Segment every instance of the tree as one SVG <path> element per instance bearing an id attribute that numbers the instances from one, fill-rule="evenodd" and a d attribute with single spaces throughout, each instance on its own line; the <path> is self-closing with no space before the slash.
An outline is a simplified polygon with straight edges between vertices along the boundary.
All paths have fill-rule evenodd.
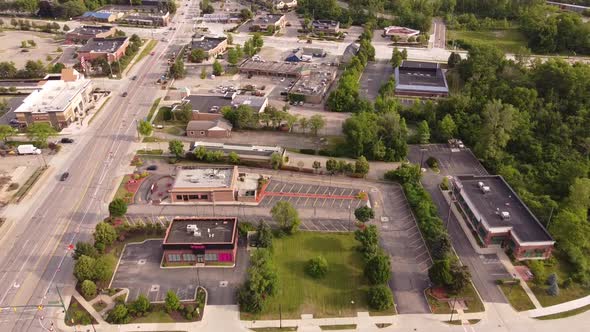
<path id="1" fill-rule="evenodd" d="M 222 66 L 216 59 L 213 64 L 213 74 L 217 76 L 218 76 L 222 75 L 224 71 Z"/>
<path id="2" fill-rule="evenodd" d="M 263 47 L 264 43 L 261 33 L 254 33 L 254 34 L 251 39 L 253 46 L 258 50 L 259 50 Z"/>
<path id="3" fill-rule="evenodd" d="M 10 137 L 16 134 L 17 132 L 17 130 L 13 128 L 9 125 L 0 125 L 0 140 L 6 142 L 8 137 Z"/>
<path id="4" fill-rule="evenodd" d="M 41 78 L 45 76 L 46 74 L 46 67 L 41 60 L 35 61 L 30 60 L 26 62 L 24 71 L 19 71 L 18 76 L 20 76 L 24 78 Z"/>
<path id="5" fill-rule="evenodd" d="M 175 156 L 177 158 L 178 158 L 184 154 L 184 146 L 181 140 L 172 140 L 170 141 L 169 142 L 169 152 Z"/>
<path id="6" fill-rule="evenodd" d="M 316 279 L 322 278 L 327 274 L 328 270 L 328 263 L 326 259 L 322 256 L 317 256 L 317 257 L 310 259 L 307 263 L 305 267 L 305 272 L 310 276 Z"/>
<path id="7" fill-rule="evenodd" d="M 374 310 L 380 311 L 388 309 L 393 306 L 393 296 L 390 288 L 386 285 L 380 284 L 382 285 L 377 285 L 369 287 L 368 296 L 368 303 L 370 307 Z"/>
<path id="8" fill-rule="evenodd" d="M 448 59 L 448 67 L 451 68 L 451 69 L 456 67 L 461 61 L 461 57 L 458 53 L 452 52 Z"/>
<path id="9" fill-rule="evenodd" d="M 454 137 L 456 133 L 457 129 L 457 127 L 451 115 L 448 114 L 447 113 L 439 123 L 439 128 L 440 134 L 443 139 L 447 140 Z"/>
<path id="10" fill-rule="evenodd" d="M 232 45 L 233 43 L 233 34 L 231 33 L 227 33 L 227 43 L 228 45 Z"/>
<path id="11" fill-rule="evenodd" d="M 370 166 L 368 161 L 367 160 L 364 156 L 361 156 L 356 160 L 355 165 L 355 172 L 358 174 L 362 175 L 363 177 L 367 174 L 368 174 Z"/>
<path id="12" fill-rule="evenodd" d="M 339 165 L 337 160 L 332 158 L 331 158 L 326 161 L 326 169 L 330 174 L 334 174 L 340 171 Z"/>
<path id="13" fill-rule="evenodd" d="M 46 147 L 48 138 L 57 135 L 57 131 L 48 123 L 44 122 L 34 123 L 27 127 L 27 136 L 34 142 L 37 147 Z"/>
<path id="14" fill-rule="evenodd" d="M 253 15 L 251 11 L 249 9 L 245 8 L 244 8 L 240 10 L 240 14 L 239 15 L 243 22 L 247 20 L 252 19 Z"/>
<path id="15" fill-rule="evenodd" d="M 168 290 L 168 291 L 165 298 L 165 307 L 167 312 L 169 313 L 178 310 L 180 307 L 180 301 L 176 293 L 172 290 Z"/>
<path id="16" fill-rule="evenodd" d="M 200 63 L 207 59 L 209 57 L 208 56 L 203 49 L 197 48 L 199 49 L 193 49 L 190 54 L 189 59 L 192 62 L 196 63 Z"/>
<path id="17" fill-rule="evenodd" d="M 314 136 L 317 136 L 319 131 L 325 127 L 326 123 L 326 121 L 324 117 L 316 114 L 316 115 L 311 116 L 309 120 L 309 125 L 310 129 Z"/>
<path id="18" fill-rule="evenodd" d="M 66 24 L 64 24 L 62 30 L 65 32 L 70 31 L 70 27 Z"/>
<path id="19" fill-rule="evenodd" d="M 93 258 L 97 258 L 99 254 L 98 253 L 96 249 L 91 243 L 79 241 L 76 244 L 73 255 L 73 259 L 76 260 L 80 258 L 82 256 L 87 256 Z"/>
<path id="20" fill-rule="evenodd" d="M 149 312 L 151 305 L 150 301 L 149 300 L 145 295 L 141 294 L 140 294 L 136 300 L 132 303 L 131 307 L 132 307 L 134 312 L 137 314 L 142 316 Z"/>
<path id="21" fill-rule="evenodd" d="M 482 121 L 483 125 L 480 131 L 480 137 L 475 146 L 475 150 L 477 154 L 485 159 L 496 160 L 500 158 L 514 128 L 516 124 L 516 110 L 512 105 L 504 104 L 498 100 L 494 100 L 485 104 L 482 114 Z"/>
<path id="22" fill-rule="evenodd" d="M 234 66 L 238 63 L 239 59 L 237 51 L 233 48 L 232 48 L 228 50 L 227 55 L 227 60 L 230 65 Z"/>
<path id="23" fill-rule="evenodd" d="M 471 276 L 467 266 L 463 266 L 458 263 L 454 263 L 451 267 L 452 282 L 446 287 L 452 292 L 459 293 L 467 286 L 470 281 Z"/>
<path id="24" fill-rule="evenodd" d="M 314 161 L 312 166 L 316 172 L 322 167 L 321 164 L 321 162 L 319 161 Z"/>
<path id="25" fill-rule="evenodd" d="M 205 67 L 202 67 L 200 77 L 202 79 L 206 79 L 207 75 L 207 72 Z"/>
<path id="26" fill-rule="evenodd" d="M 93 281 L 89 280 L 84 280 L 81 285 L 80 288 L 81 292 L 85 299 L 90 299 L 95 297 L 96 295 L 97 289 L 96 285 Z"/>
<path id="27" fill-rule="evenodd" d="M 302 132 L 305 133 L 307 127 L 309 126 L 309 122 L 307 118 L 303 117 L 302 116 L 299 120 L 299 124 L 298 124 L 301 129 Z"/>
<path id="28" fill-rule="evenodd" d="M 382 253 L 379 253 L 370 258 L 367 262 L 365 268 L 365 276 L 369 279 L 370 283 L 374 285 L 379 284 L 384 284 L 388 282 L 391 276 L 391 264 L 388 256 Z"/>
<path id="29" fill-rule="evenodd" d="M 16 68 L 14 63 L 12 62 L 0 62 L 0 78 L 3 79 L 13 78 L 16 76 L 17 72 L 17 68 Z"/>
<path id="30" fill-rule="evenodd" d="M 108 314 L 106 320 L 111 323 L 118 324 L 123 324 L 129 321 L 128 311 L 127 307 L 123 304 L 117 304 Z"/>
<path id="31" fill-rule="evenodd" d="M 272 167 L 272 168 L 276 170 L 282 167 L 283 163 L 283 158 L 280 153 L 274 152 L 271 154 L 270 163 Z"/>
<path id="32" fill-rule="evenodd" d="M 267 224 L 262 220 L 260 220 L 260 221 L 257 228 L 257 243 L 258 247 L 267 248 L 273 247 L 272 246 L 272 240 L 273 238 L 272 231 L 269 225 Z"/>
<path id="33" fill-rule="evenodd" d="M 186 75 L 186 71 L 184 65 L 184 63 L 180 57 L 179 59 L 175 61 L 173 65 L 170 68 L 170 72 L 171 76 L 175 79 L 179 79 L 184 77 Z"/>
<path id="34" fill-rule="evenodd" d="M 231 123 L 235 129 L 256 128 L 259 120 L 258 115 L 250 106 L 245 105 L 241 105 L 236 108 L 233 108 L 229 106 L 222 107 L 221 112 L 223 115 L 223 117 Z"/>
<path id="35" fill-rule="evenodd" d="M 363 206 L 356 209 L 355 210 L 354 214 L 356 219 L 363 223 L 367 222 L 371 219 L 373 219 L 375 215 L 373 209 L 367 206 Z"/>
<path id="36" fill-rule="evenodd" d="M 391 61 L 392 67 L 396 68 L 400 66 L 401 66 L 402 63 L 404 59 L 403 53 L 399 51 L 397 47 L 394 47 L 394 48 L 392 52 L 392 56 Z"/>
<path id="37" fill-rule="evenodd" d="M 417 131 L 420 144 L 428 144 L 430 140 L 430 131 L 429 127 L 428 122 L 424 120 L 419 123 Z"/>
<path id="38" fill-rule="evenodd" d="M 429 268 L 428 273 L 430 279 L 433 284 L 437 286 L 446 287 L 453 282 L 453 277 L 451 273 L 451 268 L 449 260 L 447 259 L 443 260 L 435 261 L 431 267 Z"/>
<path id="39" fill-rule="evenodd" d="M 355 232 L 355 239 L 360 242 L 359 252 L 360 250 L 367 260 L 377 254 L 379 248 L 378 243 L 378 236 L 377 229 L 375 225 L 370 225 L 361 229 L 357 229 Z"/>
<path id="40" fill-rule="evenodd" d="M 299 215 L 297 211 L 290 202 L 284 201 L 280 201 L 275 204 L 271 210 L 271 214 L 274 221 L 278 223 L 279 227 L 284 231 L 291 234 L 297 231 L 300 224 L 300 220 Z"/>
<path id="41" fill-rule="evenodd" d="M 140 120 L 138 124 L 138 131 L 140 135 L 145 136 L 149 136 L 151 135 L 153 131 L 153 127 L 151 123 L 149 121 L 145 120 Z"/>
<path id="42" fill-rule="evenodd" d="M 95 259 L 84 255 L 81 255 L 75 264 L 73 273 L 78 282 L 82 282 L 85 280 L 94 280 L 95 272 L 94 274 Z"/>
<path id="43" fill-rule="evenodd" d="M 110 245 L 114 242 L 117 237 L 117 232 L 113 226 L 105 222 L 101 222 L 96 225 L 95 231 L 93 235 L 94 237 L 95 243 L 102 243 L 106 246 Z"/>
<path id="44" fill-rule="evenodd" d="M 230 163 L 235 165 L 240 163 L 240 158 L 238 154 L 236 152 L 232 151 L 228 154 L 228 160 Z"/>
<path id="45" fill-rule="evenodd" d="M 127 203 L 124 199 L 120 198 L 115 198 L 114 200 L 110 202 L 109 207 L 109 212 L 111 217 L 120 217 L 126 214 L 127 210 Z"/>

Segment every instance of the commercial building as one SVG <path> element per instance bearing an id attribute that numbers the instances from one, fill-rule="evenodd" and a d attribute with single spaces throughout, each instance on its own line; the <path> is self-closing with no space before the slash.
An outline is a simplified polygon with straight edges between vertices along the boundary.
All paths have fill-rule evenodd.
<path id="1" fill-rule="evenodd" d="M 323 99 L 336 77 L 337 72 L 336 67 L 326 66 L 312 71 L 307 74 L 300 77 L 289 91 L 289 96 L 301 96 L 305 102 L 317 104 L 321 103 Z M 294 100 L 301 100 L 301 97 L 295 97 Z"/>
<path id="2" fill-rule="evenodd" d="M 438 98 L 448 96 L 449 91 L 444 72 L 437 63 L 433 63 L 412 61 L 403 61 L 400 67 L 395 68 L 394 72 L 396 85 L 395 90 L 396 95 L 401 97 L 420 98 Z"/>
<path id="3" fill-rule="evenodd" d="M 546 1 L 547 4 L 560 8 L 562 10 L 575 12 L 579 13 L 583 13 L 587 11 L 590 11 L 590 7 L 586 6 L 579 5 L 566 3 L 556 2 L 550 1 Z"/>
<path id="4" fill-rule="evenodd" d="M 124 23 L 133 25 L 150 26 L 167 26 L 170 21 L 170 14 L 168 11 L 162 12 L 149 12 L 145 11 L 143 12 L 131 12 L 121 19 L 120 21 Z"/>
<path id="5" fill-rule="evenodd" d="M 203 15 L 200 19 L 204 22 L 225 23 L 238 23 L 242 20 L 241 19 L 238 15 L 239 14 L 229 13 L 214 13 L 210 14 L 203 14 Z"/>
<path id="6" fill-rule="evenodd" d="M 419 35 L 420 31 L 404 27 L 396 26 L 389 26 L 384 28 L 383 36 L 386 37 L 394 38 L 394 37 L 402 41 L 406 41 L 411 37 L 415 37 Z"/>
<path id="7" fill-rule="evenodd" d="M 550 257 L 555 242 L 542 225 L 503 178 L 498 175 L 476 176 L 458 176 L 453 179 L 453 191 L 456 205 L 469 226 L 481 240 L 485 246 L 496 245 L 512 253 L 517 260 L 535 259 L 545 259 Z"/>
<path id="8" fill-rule="evenodd" d="M 81 75 L 73 69 L 63 69 L 61 80 L 49 80 L 39 82 L 40 86 L 24 99 L 22 103 L 14 112 L 21 126 L 26 126 L 36 123 L 50 123 L 57 131 L 65 128 L 78 119 L 84 117 L 89 106 L 92 102 L 92 82 Z"/>
<path id="9" fill-rule="evenodd" d="M 237 165 L 227 167 L 178 167 L 173 186 L 169 191 L 171 203 L 230 203 L 239 201 L 242 202 L 255 202 L 258 194 L 258 180 L 261 176 L 257 174 L 239 173 Z"/>
<path id="10" fill-rule="evenodd" d="M 113 22 L 122 17 L 122 13 L 113 12 L 111 11 L 101 10 L 99 11 L 89 11 L 84 13 L 80 18 L 81 21 L 85 21 L 100 22 L 110 23 Z"/>
<path id="11" fill-rule="evenodd" d="M 190 151 L 202 147 L 209 151 L 222 151 L 226 156 L 233 152 L 237 154 L 242 161 L 246 160 L 251 161 L 269 161 L 273 153 L 279 154 L 283 159 L 286 155 L 286 150 L 279 146 L 269 146 L 245 144 L 231 143 L 203 142 L 196 141 L 191 146 Z"/>
<path id="12" fill-rule="evenodd" d="M 249 59 L 240 65 L 239 71 L 241 74 L 270 76 L 298 78 L 307 70 L 312 67 L 306 64 L 295 62 L 281 62 L 275 61 L 273 62 L 262 60 Z"/>
<path id="13" fill-rule="evenodd" d="M 206 137 L 217 138 L 228 137 L 231 135 L 232 125 L 226 119 L 219 118 L 215 120 L 193 120 L 188 122 L 186 129 L 186 135 L 193 138 Z"/>
<path id="14" fill-rule="evenodd" d="M 219 265 L 219 263 L 225 263 L 229 265 L 235 265 L 237 249 L 238 247 L 237 218 L 233 217 L 205 218 L 201 217 L 177 217 L 173 219 L 168 228 L 162 245 L 163 251 L 163 258 L 162 262 L 167 266 L 176 265 L 191 265 L 203 267 L 209 264 Z"/>
<path id="15" fill-rule="evenodd" d="M 284 28 L 287 22 L 283 14 L 265 14 L 267 15 L 262 15 L 255 18 L 252 22 L 250 29 L 252 31 L 267 31 L 271 27 L 276 31 Z"/>
<path id="16" fill-rule="evenodd" d="M 295 8 L 298 5 L 297 0 L 274 0 L 273 3 L 274 8 L 279 10 Z"/>
<path id="17" fill-rule="evenodd" d="M 315 33 L 333 34 L 337 34 L 340 30 L 340 24 L 338 21 L 328 20 L 316 20 L 312 21 L 312 31 Z"/>
<path id="18" fill-rule="evenodd" d="M 199 49 L 204 51 L 208 57 L 215 57 L 218 55 L 223 53 L 227 48 L 227 37 L 216 37 L 198 36 L 197 38 L 193 38 L 189 46 L 189 51 L 195 50 Z"/>
<path id="19" fill-rule="evenodd" d="M 221 108 L 228 106 L 236 108 L 242 105 L 250 106 L 256 113 L 262 113 L 268 104 L 268 98 L 248 95 L 239 95 L 235 93 L 227 93 L 224 95 L 190 95 L 182 99 L 181 103 L 175 106 L 172 111 L 174 112 L 187 103 L 191 104 L 193 112 L 191 120 L 215 120 L 222 117 Z"/>
<path id="20" fill-rule="evenodd" d="M 297 48 L 294 52 L 285 59 L 285 61 L 292 62 L 311 62 L 314 57 L 325 57 L 327 54 L 323 49 L 319 48 Z"/>
<path id="21" fill-rule="evenodd" d="M 115 27 L 107 25 L 83 25 L 78 27 L 71 31 L 66 34 L 66 42 L 75 43 L 82 42 L 84 43 L 93 38 L 105 38 L 110 37 L 115 35 L 116 31 Z"/>
<path id="22" fill-rule="evenodd" d="M 116 61 L 123 57 L 129 44 L 129 37 L 120 37 L 116 38 L 94 38 L 89 40 L 86 45 L 77 50 L 78 58 L 83 59 L 86 61 L 90 61 L 102 58 L 106 59 L 110 63 Z"/>

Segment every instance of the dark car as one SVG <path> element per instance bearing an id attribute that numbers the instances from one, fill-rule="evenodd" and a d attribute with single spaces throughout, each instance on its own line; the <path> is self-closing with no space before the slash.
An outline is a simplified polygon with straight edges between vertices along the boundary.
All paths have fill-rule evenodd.
<path id="1" fill-rule="evenodd" d="M 150 171 L 154 171 L 158 169 L 157 165 L 151 165 L 146 168 L 146 169 Z"/>
<path id="2" fill-rule="evenodd" d="M 132 77 L 132 80 L 136 80 L 137 78 L 136 74 L 135 76 Z"/>
<path id="3" fill-rule="evenodd" d="M 62 143 L 73 143 L 74 141 L 73 139 L 69 138 L 63 138 L 59 141 Z"/>
<path id="4" fill-rule="evenodd" d="M 129 94 L 126 92 L 125 92 L 121 95 L 124 97 L 125 97 Z"/>
<path id="5" fill-rule="evenodd" d="M 69 172 L 65 172 L 61 175 L 60 180 L 60 181 L 64 181 L 67 180 L 68 176 L 69 178 Z"/>

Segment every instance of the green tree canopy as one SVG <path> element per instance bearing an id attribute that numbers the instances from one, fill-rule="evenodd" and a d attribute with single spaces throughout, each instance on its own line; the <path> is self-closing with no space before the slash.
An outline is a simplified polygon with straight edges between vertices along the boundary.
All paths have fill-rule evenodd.
<path id="1" fill-rule="evenodd" d="M 292 204 L 286 201 L 280 201 L 275 204 L 271 210 L 271 214 L 274 221 L 278 223 L 279 227 L 284 231 L 291 234 L 297 231 L 300 224 L 300 220 L 299 215 L 297 211 L 292 205 Z"/>

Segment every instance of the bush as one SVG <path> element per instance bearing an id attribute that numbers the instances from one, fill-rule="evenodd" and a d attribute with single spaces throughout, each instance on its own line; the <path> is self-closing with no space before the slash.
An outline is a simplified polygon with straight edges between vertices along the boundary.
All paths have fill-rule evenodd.
<path id="1" fill-rule="evenodd" d="M 528 265 L 533 275 L 533 282 L 538 285 L 542 285 L 546 280 L 546 276 L 545 267 L 542 261 L 533 260 L 533 261 L 528 262 Z"/>
<path id="2" fill-rule="evenodd" d="M 256 227 L 250 223 L 248 222 L 240 222 L 238 225 L 238 232 L 240 236 L 246 236 L 249 231 L 253 231 L 256 230 Z"/>
<path id="3" fill-rule="evenodd" d="M 118 324 L 122 324 L 127 323 L 129 319 L 127 307 L 123 304 L 117 304 L 108 314 L 106 320 L 110 323 Z"/>
<path id="4" fill-rule="evenodd" d="M 390 288 L 386 285 L 377 285 L 373 286 L 369 289 L 368 296 L 368 303 L 371 309 L 380 311 L 388 309 L 393 306 L 393 296 Z"/>
<path id="5" fill-rule="evenodd" d="M 312 277 L 317 279 L 322 278 L 327 274 L 328 270 L 328 264 L 326 260 L 323 256 L 318 256 L 318 257 L 310 259 L 307 263 L 305 269 L 306 273 Z"/>
<path id="6" fill-rule="evenodd" d="M 371 219 L 373 219 L 375 215 L 373 209 L 367 206 L 363 206 L 358 208 L 354 211 L 355 218 L 361 222 L 365 223 Z"/>
<path id="7" fill-rule="evenodd" d="M 365 274 L 369 280 L 370 283 L 374 285 L 380 284 L 384 284 L 388 282 L 391 276 L 391 264 L 388 256 L 384 254 L 380 253 L 380 254 L 375 255 L 368 260 L 365 266 Z"/>
<path id="8" fill-rule="evenodd" d="M 305 149 L 300 149 L 300 153 L 305 154 L 312 155 L 316 155 L 316 151 L 315 149 L 311 149 L 303 148 Z"/>
<path id="9" fill-rule="evenodd" d="M 12 191 L 16 190 L 19 186 L 19 184 L 14 182 L 12 184 L 11 182 L 7 189 L 8 191 Z"/>
<path id="10" fill-rule="evenodd" d="M 188 320 L 192 320 L 193 318 L 193 314 L 195 310 L 193 306 L 192 305 L 188 305 L 184 308 L 185 318 Z"/>
<path id="11" fill-rule="evenodd" d="M 565 289 L 568 289 L 571 285 L 573 282 L 572 278 L 570 277 L 569 277 L 562 282 L 562 286 L 561 287 Z"/>
<path id="12" fill-rule="evenodd" d="M 124 199 L 119 198 L 115 198 L 114 200 L 110 202 L 109 207 L 109 212 L 112 217 L 119 217 L 124 215 L 127 211 L 127 204 Z"/>
<path id="13" fill-rule="evenodd" d="M 426 163 L 430 168 L 438 168 L 438 160 L 435 158 L 431 156 L 427 158 Z"/>
<path id="14" fill-rule="evenodd" d="M 166 311 L 170 313 L 170 312 L 178 310 L 180 307 L 180 301 L 176 293 L 172 290 L 168 290 L 165 300 L 165 305 Z"/>
<path id="15" fill-rule="evenodd" d="M 141 294 L 138 297 L 131 305 L 132 308 L 135 313 L 136 314 L 141 316 L 146 314 L 150 310 L 151 304 L 149 300 L 145 295 Z"/>
<path id="16" fill-rule="evenodd" d="M 85 256 L 81 256 L 76 262 L 74 268 L 74 275 L 79 282 L 82 282 L 86 280 L 94 280 L 95 274 L 94 269 L 95 263 L 95 259 L 91 257 Z"/>
<path id="17" fill-rule="evenodd" d="M 81 285 L 80 287 L 83 297 L 88 300 L 95 297 L 96 295 L 97 289 L 96 285 L 93 281 L 89 280 L 84 280 Z"/>
<path id="18" fill-rule="evenodd" d="M 448 178 L 445 175 L 442 180 L 440 186 L 441 189 L 444 190 L 448 190 L 450 189 L 449 182 Z"/>

